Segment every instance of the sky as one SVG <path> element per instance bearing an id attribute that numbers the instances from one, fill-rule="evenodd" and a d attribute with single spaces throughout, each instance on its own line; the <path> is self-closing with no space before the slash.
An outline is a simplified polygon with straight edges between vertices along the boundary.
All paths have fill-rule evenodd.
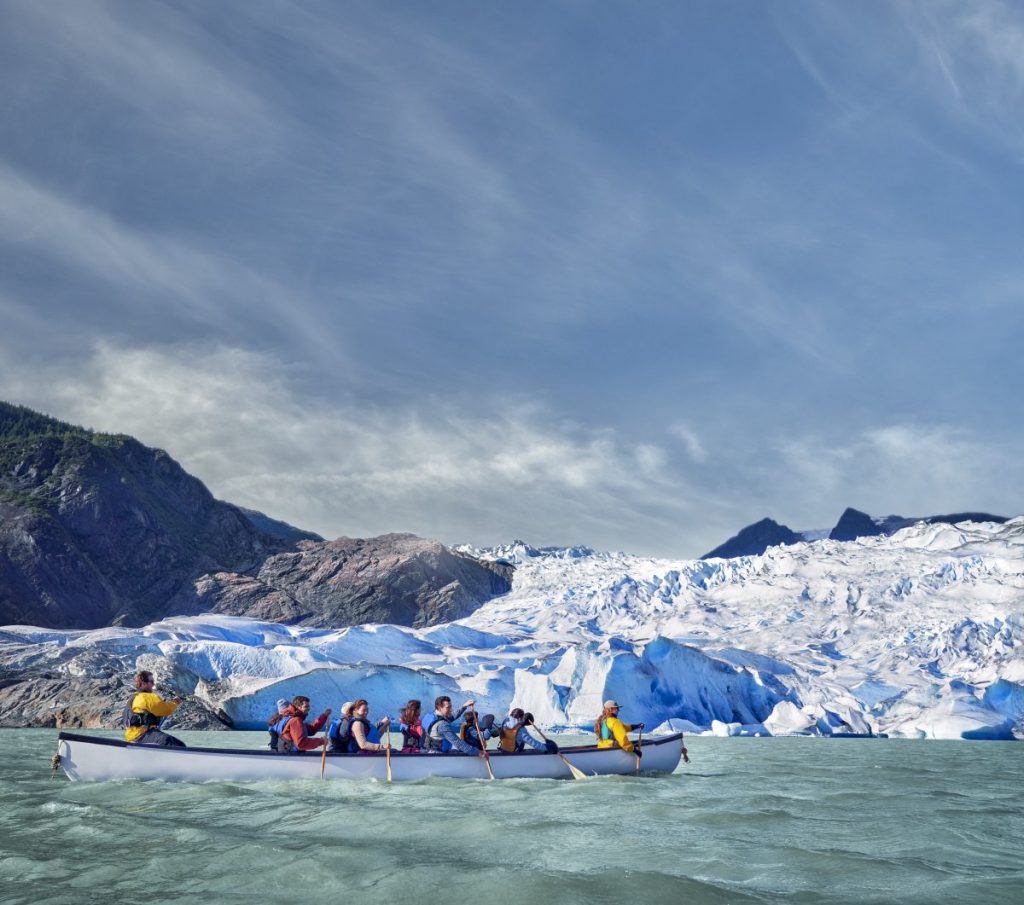
<path id="1" fill-rule="evenodd" d="M 165 449 L 220 497 L 331 537 L 409 531 L 449 543 L 577 544 L 668 557 L 696 557 L 765 515 L 798 529 L 829 528 L 847 505 L 875 514 L 1024 513 L 1024 5 L 999 2 L 524 2 L 126 2 L 0 0 L 0 398 Z"/>

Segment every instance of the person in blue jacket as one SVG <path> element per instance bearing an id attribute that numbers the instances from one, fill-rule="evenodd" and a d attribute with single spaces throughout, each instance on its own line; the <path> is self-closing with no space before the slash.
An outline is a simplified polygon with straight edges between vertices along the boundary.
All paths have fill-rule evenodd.
<path id="1" fill-rule="evenodd" d="M 455 721 L 468 709 L 474 705 L 475 701 L 469 700 L 457 711 L 453 712 L 451 699 L 447 696 L 439 696 L 435 701 L 435 713 L 426 728 L 423 750 L 427 754 L 436 754 L 454 751 L 463 754 L 484 757 L 485 752 L 470 745 L 461 739 L 454 725 Z"/>

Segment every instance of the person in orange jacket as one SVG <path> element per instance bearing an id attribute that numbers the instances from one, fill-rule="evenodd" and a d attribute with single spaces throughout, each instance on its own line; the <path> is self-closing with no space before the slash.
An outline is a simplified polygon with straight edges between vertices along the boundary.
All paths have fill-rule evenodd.
<path id="1" fill-rule="evenodd" d="M 634 743 L 628 738 L 627 733 L 634 730 L 640 730 L 644 729 L 644 723 L 633 725 L 623 723 L 618 717 L 620 708 L 616 701 L 609 700 L 604 702 L 602 715 L 597 720 L 594 727 L 598 748 L 610 748 L 616 745 L 625 751 L 639 755 L 639 751 L 635 750 Z"/>
<path id="2" fill-rule="evenodd" d="M 310 698 L 303 696 L 295 696 L 290 707 L 283 715 L 279 730 L 278 751 L 282 753 L 311 750 L 320 747 L 325 743 L 323 739 L 308 737 L 316 734 L 324 725 L 332 712 L 329 707 L 312 723 L 306 723 L 310 710 Z"/>

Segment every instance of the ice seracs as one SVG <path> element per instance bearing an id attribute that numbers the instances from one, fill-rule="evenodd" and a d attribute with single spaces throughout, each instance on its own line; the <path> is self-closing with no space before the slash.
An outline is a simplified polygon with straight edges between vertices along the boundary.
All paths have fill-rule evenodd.
<path id="1" fill-rule="evenodd" d="M 1024 517 L 1003 523 L 919 524 L 892 534 L 845 542 L 823 539 L 769 549 L 762 555 L 721 560 L 660 560 L 583 548 L 538 549 L 520 542 L 474 554 L 517 563 L 512 591 L 457 622 L 422 630 L 391 626 L 361 626 L 332 631 L 299 629 L 251 620 L 212 616 L 165 620 L 145 628 L 63 633 L 9 627 L 0 649 L 9 668 L 11 658 L 66 659 L 68 645 L 136 650 L 139 668 L 154 668 L 227 713 L 240 727 L 261 727 L 277 698 L 300 692 L 329 704 L 364 696 L 392 714 L 410 696 L 429 702 L 439 693 L 474 696 L 483 708 L 498 713 L 513 701 L 533 711 L 541 725 L 559 728 L 591 726 L 604 698 L 615 697 L 629 718 L 667 727 L 687 725 L 722 734 L 880 734 L 935 738 L 1011 738 L 1024 730 Z"/>

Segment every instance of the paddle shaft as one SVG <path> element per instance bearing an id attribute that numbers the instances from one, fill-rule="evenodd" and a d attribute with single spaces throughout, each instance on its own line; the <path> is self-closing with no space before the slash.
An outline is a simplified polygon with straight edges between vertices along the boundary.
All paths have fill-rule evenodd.
<path id="1" fill-rule="evenodd" d="M 474 724 L 484 757 L 485 763 L 490 779 L 494 781 L 495 777 L 491 766 L 487 749 L 487 741 L 483 735 L 478 722 L 476 711 L 472 711 Z"/>
<path id="2" fill-rule="evenodd" d="M 642 743 L 643 727 L 639 731 L 638 738 L 634 746 L 635 753 L 641 751 Z M 641 763 L 641 757 L 639 753 L 636 753 L 636 774 L 639 775 Z"/>
<path id="3" fill-rule="evenodd" d="M 562 761 L 565 763 L 574 779 L 578 780 L 587 778 L 585 773 L 581 770 L 573 765 L 561 752 L 557 752 Z M 540 728 L 534 724 L 534 727 L 543 740 L 546 742 L 548 741 L 547 737 Z"/>
<path id="4" fill-rule="evenodd" d="M 329 742 L 329 734 L 330 720 L 329 717 L 325 723 L 323 743 L 320 766 L 320 777 L 322 781 L 324 778 L 326 758 Z"/>
<path id="5" fill-rule="evenodd" d="M 385 736 L 386 734 L 386 764 L 387 782 L 392 782 L 391 746 L 390 731 L 390 720 L 386 725 Z"/>

